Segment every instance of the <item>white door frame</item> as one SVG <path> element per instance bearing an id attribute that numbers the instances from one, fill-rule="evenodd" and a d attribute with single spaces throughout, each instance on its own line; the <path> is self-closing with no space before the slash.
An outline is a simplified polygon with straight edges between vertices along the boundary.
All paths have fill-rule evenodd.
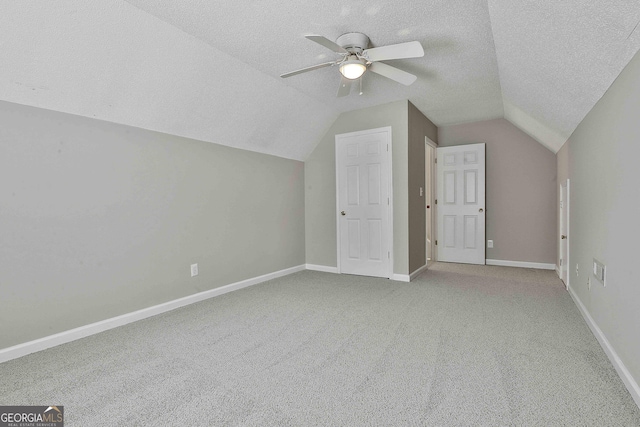
<path id="1" fill-rule="evenodd" d="M 431 251 L 431 263 L 435 262 L 437 259 L 437 247 L 435 244 L 437 233 L 437 223 L 436 206 L 435 202 L 437 189 L 436 182 L 436 169 L 437 144 L 426 136 L 425 137 L 425 169 L 426 169 L 427 150 L 426 145 L 433 149 L 431 157 L 430 168 L 430 176 L 427 175 L 425 170 L 425 189 L 430 186 L 430 191 L 431 199 L 425 202 L 430 205 L 431 215 L 431 240 L 430 244 L 425 235 L 426 250 L 425 255 L 429 254 Z M 425 265 L 429 266 L 429 261 L 427 260 Z"/>
<path id="2" fill-rule="evenodd" d="M 388 214 L 389 222 L 388 226 L 389 258 L 389 265 L 388 278 L 392 278 L 394 273 L 393 269 L 394 264 L 393 217 L 393 188 L 392 153 L 392 126 L 377 128 L 340 134 L 335 135 L 335 142 L 334 146 L 335 158 L 336 199 L 336 236 L 337 258 L 337 273 L 342 274 L 341 266 L 340 227 L 340 214 L 339 210 L 340 202 L 339 197 L 340 193 L 339 184 L 338 151 L 336 147 L 338 141 L 338 137 L 351 137 L 376 133 L 386 132 L 387 136 L 388 151 L 387 162 L 389 194 Z"/>
<path id="3" fill-rule="evenodd" d="M 565 284 L 567 291 L 569 288 L 571 274 L 569 269 L 570 263 L 570 194 L 570 180 L 566 179 L 566 186 L 560 185 L 561 202 L 560 211 L 560 229 L 558 235 L 559 249 L 560 257 L 563 265 L 559 267 L 560 278 L 562 279 L 564 271 L 566 271 L 566 280 Z M 563 251 L 562 234 L 563 229 L 565 230 L 566 240 L 566 253 Z M 566 187 L 566 192 L 562 190 Z"/>

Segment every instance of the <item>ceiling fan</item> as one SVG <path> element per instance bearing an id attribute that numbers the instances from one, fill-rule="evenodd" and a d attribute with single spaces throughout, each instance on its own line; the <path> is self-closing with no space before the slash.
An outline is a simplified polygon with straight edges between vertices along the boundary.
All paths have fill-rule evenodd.
<path id="1" fill-rule="evenodd" d="M 358 79 L 367 71 L 371 71 L 405 85 L 411 85 L 417 78 L 416 76 L 379 61 L 409 58 L 415 58 L 424 56 L 424 51 L 421 44 L 417 41 L 403 43 L 372 48 L 368 48 L 369 38 L 364 34 L 355 32 L 343 34 L 334 42 L 320 35 L 307 35 L 306 38 L 319 44 L 331 50 L 341 56 L 337 60 L 323 63 L 283 74 L 279 77 L 285 78 L 326 67 L 338 65 L 341 76 L 341 80 L 337 96 L 342 97 L 350 93 L 352 82 Z M 360 94 L 362 94 L 362 82 L 360 78 Z"/>

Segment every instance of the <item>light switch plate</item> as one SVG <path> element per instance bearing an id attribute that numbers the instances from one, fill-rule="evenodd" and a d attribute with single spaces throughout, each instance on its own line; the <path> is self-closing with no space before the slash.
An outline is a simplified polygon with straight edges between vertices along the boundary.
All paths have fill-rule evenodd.
<path id="1" fill-rule="evenodd" d="M 604 263 L 601 262 L 594 258 L 593 261 L 593 274 L 597 281 L 601 283 L 604 287 L 606 284 L 605 277 L 606 279 L 605 271 L 606 267 L 605 267 Z"/>

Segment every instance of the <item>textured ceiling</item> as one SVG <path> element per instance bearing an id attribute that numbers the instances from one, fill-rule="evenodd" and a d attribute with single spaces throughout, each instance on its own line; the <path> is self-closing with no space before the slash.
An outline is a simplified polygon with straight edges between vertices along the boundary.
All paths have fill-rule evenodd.
<path id="1" fill-rule="evenodd" d="M 609 87 L 640 47 L 640 31 L 637 27 L 640 20 L 640 0 L 608 0 L 604 1 L 584 0 L 558 1 L 488 0 L 499 67 L 505 117 L 556 153 L 579 123 Z"/>
<path id="2" fill-rule="evenodd" d="M 325 1 L 315 4 L 310 2 L 202 0 L 143 0 L 87 2 L 83 0 L 31 1 L 0 0 L 0 46 L 4 60 L 0 72 L 0 99 L 296 159 L 304 160 L 339 113 L 407 98 L 438 126 L 501 117 L 505 117 L 555 152 L 640 47 L 640 30 L 634 30 L 640 18 L 640 5 L 637 0 L 538 2 L 524 0 L 378 1 Z M 335 66 L 281 80 L 279 74 L 335 58 L 332 52 L 303 38 L 307 34 L 320 34 L 332 39 L 352 30 L 368 34 L 374 47 L 418 39 L 426 50 L 423 58 L 388 62 L 418 76 L 418 81 L 408 88 L 371 72 L 364 75 L 364 95 L 335 98 L 340 76 Z"/>

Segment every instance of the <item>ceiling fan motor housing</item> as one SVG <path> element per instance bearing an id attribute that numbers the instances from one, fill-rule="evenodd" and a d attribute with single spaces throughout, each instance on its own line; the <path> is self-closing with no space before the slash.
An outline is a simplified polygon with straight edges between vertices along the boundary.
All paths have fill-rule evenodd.
<path id="1" fill-rule="evenodd" d="M 346 33 L 337 38 L 336 43 L 340 46 L 347 50 L 351 53 L 361 54 L 364 50 L 368 48 L 369 44 L 369 38 L 365 34 L 359 33 Z"/>

